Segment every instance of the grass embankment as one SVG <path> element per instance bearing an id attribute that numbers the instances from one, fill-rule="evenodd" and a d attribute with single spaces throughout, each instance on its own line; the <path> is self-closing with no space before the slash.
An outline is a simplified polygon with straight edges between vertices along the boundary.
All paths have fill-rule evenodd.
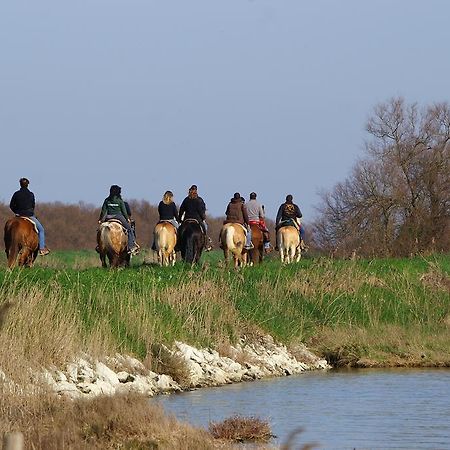
<path id="1" fill-rule="evenodd" d="M 202 266 L 192 268 L 180 263 L 172 268 L 162 268 L 152 265 L 142 265 L 142 259 L 136 259 L 130 269 L 113 271 L 100 269 L 94 252 L 68 252 L 42 258 L 33 270 L 0 270 L 0 299 L 11 304 L 0 337 L 0 367 L 16 367 L 20 360 L 33 365 L 61 364 L 83 350 L 95 355 L 110 354 L 117 352 L 131 353 L 151 364 L 152 350 L 159 343 L 170 344 L 177 339 L 199 346 L 215 346 L 235 341 L 244 334 L 250 336 L 265 332 L 295 349 L 295 343 L 302 341 L 337 365 L 381 366 L 398 365 L 450 365 L 450 256 L 436 256 L 425 258 L 364 261 L 334 261 L 327 259 L 306 259 L 297 264 L 282 267 L 274 258 L 260 266 L 247 268 L 238 272 L 223 267 L 218 253 L 212 254 Z"/>

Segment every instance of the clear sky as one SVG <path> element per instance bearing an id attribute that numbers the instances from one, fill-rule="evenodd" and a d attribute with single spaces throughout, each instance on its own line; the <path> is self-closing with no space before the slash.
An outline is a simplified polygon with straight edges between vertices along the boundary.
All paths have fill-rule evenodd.
<path id="1" fill-rule="evenodd" d="M 21 176 L 29 177 L 38 201 L 86 202 L 100 205 L 112 184 L 121 184 L 124 198 L 144 199 L 156 204 L 166 189 L 172 189 L 179 204 L 192 183 L 197 184 L 211 215 L 221 215 L 234 191 L 247 195 L 254 189 L 272 218 L 287 193 L 292 193 L 308 221 L 314 214 L 319 192 L 344 179 L 363 149 L 366 121 L 374 105 L 399 95 L 422 104 L 450 100 L 450 1 L 444 0 L 194 0 L 12 0 L 0 2 L 0 200 L 8 202 Z"/>

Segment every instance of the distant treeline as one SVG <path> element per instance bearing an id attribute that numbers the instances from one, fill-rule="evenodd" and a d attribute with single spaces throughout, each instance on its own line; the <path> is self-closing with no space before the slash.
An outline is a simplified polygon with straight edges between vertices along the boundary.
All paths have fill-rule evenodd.
<path id="1" fill-rule="evenodd" d="M 77 204 L 65 204 L 60 202 L 44 203 L 38 202 L 35 211 L 36 215 L 45 228 L 47 243 L 50 249 L 60 250 L 79 249 L 93 249 L 96 245 L 96 233 L 100 211 L 100 207 L 95 206 L 81 202 Z M 145 201 L 128 200 L 132 211 L 132 215 L 136 223 L 137 239 L 141 246 L 147 247 L 151 244 L 153 229 L 158 220 L 158 214 L 157 207 Z M 217 239 L 221 224 L 223 219 L 208 219 L 213 240 Z M 13 215 L 8 205 L 0 204 L 0 218 L 3 224 Z"/>
<path id="2" fill-rule="evenodd" d="M 96 245 L 96 233 L 100 211 L 100 207 L 95 206 L 81 202 L 77 204 L 66 204 L 58 202 L 46 203 L 37 202 L 35 214 L 45 227 L 47 243 L 50 249 L 60 250 L 81 249 L 93 249 Z M 157 207 L 146 201 L 128 200 L 132 211 L 132 216 L 136 222 L 137 240 L 141 246 L 150 247 L 152 240 L 153 229 L 159 218 Z M 214 247 L 218 249 L 218 237 L 225 217 L 207 217 L 208 233 L 213 241 Z M 0 202 L 0 218 L 2 225 L 13 215 L 8 205 Z M 269 229 L 274 229 L 272 221 L 268 221 Z"/>

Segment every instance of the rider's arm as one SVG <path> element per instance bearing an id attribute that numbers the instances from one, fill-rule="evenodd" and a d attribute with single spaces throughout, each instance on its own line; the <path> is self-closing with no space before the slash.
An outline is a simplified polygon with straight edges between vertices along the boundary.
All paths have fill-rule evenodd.
<path id="1" fill-rule="evenodd" d="M 173 211 L 173 218 L 177 221 L 179 221 L 178 211 L 175 203 L 172 203 L 173 207 L 172 205 Z"/>
<path id="2" fill-rule="evenodd" d="M 128 222 L 130 220 L 124 202 L 121 200 L 119 200 L 120 209 L 122 214 Z"/>
<path id="3" fill-rule="evenodd" d="M 10 204 L 10 209 L 16 214 L 17 209 L 16 198 L 16 194 L 14 193 L 11 199 Z"/>
<path id="4" fill-rule="evenodd" d="M 280 206 L 277 213 L 276 220 L 276 225 L 278 225 L 280 223 L 282 216 L 283 205 L 280 205 Z"/>
<path id="5" fill-rule="evenodd" d="M 206 206 L 203 200 L 204 199 L 199 198 L 199 210 L 200 216 L 203 221 L 206 219 Z"/>
<path id="6" fill-rule="evenodd" d="M 263 220 L 264 218 L 265 220 L 265 215 L 263 207 L 260 204 L 259 209 L 259 218 Z"/>
<path id="7" fill-rule="evenodd" d="M 242 210 L 244 221 L 244 222 L 247 226 L 249 223 L 247 209 L 245 205 L 246 204 L 242 204 Z"/>
<path id="8" fill-rule="evenodd" d="M 99 222 L 102 222 L 105 217 L 107 213 L 107 203 L 106 199 L 103 203 L 99 218 Z"/>
<path id="9" fill-rule="evenodd" d="M 302 218 L 302 214 L 298 206 L 296 204 L 296 217 L 301 218 Z"/>
<path id="10" fill-rule="evenodd" d="M 180 224 L 183 218 L 183 216 L 185 212 L 185 203 L 183 199 L 182 205 L 181 203 L 179 211 L 178 222 L 180 222 Z"/>

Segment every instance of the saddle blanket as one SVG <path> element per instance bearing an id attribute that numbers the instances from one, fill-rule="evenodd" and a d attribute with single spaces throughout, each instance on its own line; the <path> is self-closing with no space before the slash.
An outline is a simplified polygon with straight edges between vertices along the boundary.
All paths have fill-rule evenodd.
<path id="1" fill-rule="evenodd" d="M 127 230 L 123 225 L 120 220 L 116 219 L 108 219 L 107 221 L 103 222 L 102 221 L 102 226 L 103 224 L 112 223 L 116 223 L 120 225 L 121 225 L 122 229 L 123 229 L 124 233 L 127 233 Z"/>
<path id="2" fill-rule="evenodd" d="M 35 222 L 29 217 L 23 216 L 16 216 L 22 219 L 24 219 L 32 223 L 33 225 L 34 230 L 37 234 L 39 233 Z"/>
<path id="3" fill-rule="evenodd" d="M 299 226 L 298 222 L 292 219 L 290 219 L 280 222 L 277 228 L 278 229 L 283 228 L 281 227 L 291 226 L 295 227 L 298 231 L 300 230 L 300 226 Z"/>

